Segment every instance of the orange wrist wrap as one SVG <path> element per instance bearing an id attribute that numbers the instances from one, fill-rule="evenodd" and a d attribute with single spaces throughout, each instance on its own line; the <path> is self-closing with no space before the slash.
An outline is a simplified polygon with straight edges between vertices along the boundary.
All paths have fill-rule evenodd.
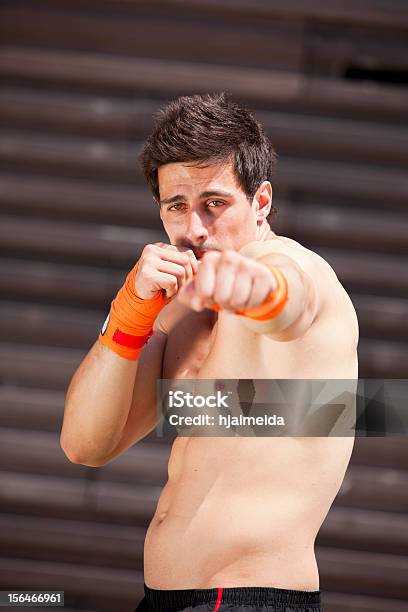
<path id="1" fill-rule="evenodd" d="M 270 292 L 266 299 L 262 304 L 251 309 L 233 313 L 239 316 L 244 316 L 256 320 L 268 320 L 277 316 L 284 308 L 288 299 L 288 285 L 285 277 L 279 269 L 272 265 L 263 262 L 259 262 L 268 267 L 273 273 L 277 281 L 278 285 L 276 289 Z M 222 310 L 218 305 L 214 305 L 212 309 L 217 311 Z"/>
<path id="2" fill-rule="evenodd" d="M 137 263 L 127 276 L 124 284 L 111 304 L 111 308 L 98 337 L 100 343 L 124 358 L 131 360 L 138 360 L 143 347 L 153 333 L 153 324 L 159 312 L 168 301 L 164 291 L 160 291 L 154 298 L 147 300 L 140 298 L 135 291 L 135 278 L 139 263 Z"/>

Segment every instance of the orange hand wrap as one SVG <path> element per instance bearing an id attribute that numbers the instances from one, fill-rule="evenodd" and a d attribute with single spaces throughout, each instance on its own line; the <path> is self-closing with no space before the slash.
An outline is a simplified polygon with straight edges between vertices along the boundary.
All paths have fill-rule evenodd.
<path id="1" fill-rule="evenodd" d="M 111 308 L 98 337 L 100 343 L 124 358 L 131 360 L 138 360 L 143 347 L 153 333 L 153 324 L 159 312 L 169 300 L 163 290 L 150 300 L 145 300 L 139 297 L 135 290 L 135 278 L 139 263 L 137 263 L 127 276 L 124 284 L 111 304 Z"/>
<path id="2" fill-rule="evenodd" d="M 276 289 L 270 292 L 266 299 L 262 304 L 251 309 L 233 313 L 239 316 L 244 316 L 256 320 L 269 320 L 277 316 L 283 309 L 288 299 L 288 285 L 285 277 L 279 269 L 272 265 L 263 262 L 259 262 L 268 267 L 273 273 L 277 281 L 278 285 Z M 210 309 L 217 311 L 222 310 L 218 305 L 214 305 Z"/>

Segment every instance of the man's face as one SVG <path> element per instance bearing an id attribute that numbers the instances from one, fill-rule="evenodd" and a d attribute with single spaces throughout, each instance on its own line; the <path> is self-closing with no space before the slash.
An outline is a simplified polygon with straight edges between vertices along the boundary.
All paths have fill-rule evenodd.
<path id="1" fill-rule="evenodd" d="M 251 204 L 246 195 L 237 184 L 231 164 L 217 164 L 206 167 L 200 167 L 182 163 L 172 163 L 159 167 L 158 174 L 160 197 L 160 215 L 166 232 L 172 245 L 191 247 L 199 259 L 205 250 L 214 249 L 222 250 L 227 249 L 238 250 L 247 243 L 256 239 L 257 223 L 257 207 L 254 200 Z"/>

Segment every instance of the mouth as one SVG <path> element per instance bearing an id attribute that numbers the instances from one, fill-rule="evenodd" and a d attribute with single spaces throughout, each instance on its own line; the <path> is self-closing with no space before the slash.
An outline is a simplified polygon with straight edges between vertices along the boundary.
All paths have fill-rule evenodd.
<path id="1" fill-rule="evenodd" d="M 193 251 L 197 259 L 201 259 L 205 254 L 206 253 L 214 250 L 216 251 L 220 251 L 220 249 L 216 248 L 212 247 L 214 248 L 200 249 L 193 249 Z"/>

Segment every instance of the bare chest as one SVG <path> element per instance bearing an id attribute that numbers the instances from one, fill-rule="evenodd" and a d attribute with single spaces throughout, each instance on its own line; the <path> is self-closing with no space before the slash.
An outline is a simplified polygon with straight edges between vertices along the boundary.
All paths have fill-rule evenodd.
<path id="1" fill-rule="evenodd" d="M 203 364 L 209 355 L 213 346 L 217 329 L 216 315 L 207 310 L 202 313 L 196 313 L 192 311 L 184 317 L 169 331 L 163 358 L 163 378 L 172 379 L 197 378 Z"/>
<path id="2" fill-rule="evenodd" d="M 172 379 L 211 379 L 215 378 L 234 379 L 240 378 L 269 379 L 298 379 L 355 378 L 358 374 L 357 352 L 350 346 L 347 336 L 347 331 L 326 317 L 314 324 L 304 336 L 289 342 L 279 342 L 252 332 L 243 326 L 239 320 L 232 315 L 220 314 L 217 321 L 192 313 L 169 332 L 163 359 L 163 378 Z"/>
<path id="3" fill-rule="evenodd" d="M 163 378 L 173 379 L 194 378 L 255 378 L 286 377 L 296 352 L 295 343 L 291 343 L 269 342 L 266 347 L 263 338 L 244 328 L 237 318 L 231 315 L 219 315 L 218 321 L 211 317 L 199 317 L 195 315 L 186 318 L 169 332 L 163 359 Z"/>

